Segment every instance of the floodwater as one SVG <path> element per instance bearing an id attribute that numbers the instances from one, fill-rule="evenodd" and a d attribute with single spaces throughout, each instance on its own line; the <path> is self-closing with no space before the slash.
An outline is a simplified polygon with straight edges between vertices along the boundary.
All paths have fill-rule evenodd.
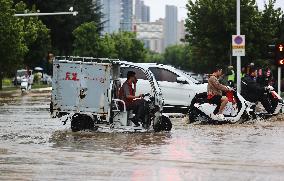
<path id="1" fill-rule="evenodd" d="M 124 181 L 129 180 L 139 181 L 164 180 L 174 181 L 187 180 L 284 180 L 284 123 L 280 116 L 276 119 L 238 125 L 187 125 L 183 119 L 173 119 L 174 129 L 168 133 L 105 133 L 85 132 L 71 133 L 70 128 L 70 123 L 63 125 L 59 119 L 51 119 L 48 112 L 49 104 L 49 92 L 39 92 L 26 95 L 9 94 L 0 96 L 0 180 L 120 180 Z"/>

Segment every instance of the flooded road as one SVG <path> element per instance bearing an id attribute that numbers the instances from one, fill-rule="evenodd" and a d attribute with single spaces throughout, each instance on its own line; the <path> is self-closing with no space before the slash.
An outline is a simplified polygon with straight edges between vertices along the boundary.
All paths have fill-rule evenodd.
<path id="1" fill-rule="evenodd" d="M 101 133 L 87 132 L 71 133 L 69 121 L 65 126 L 59 119 L 51 119 L 48 112 L 49 108 L 49 92 L 42 92 L 21 96 L 14 94 L 1 95 L 0 100 L 0 180 L 123 180 L 139 180 L 143 181 L 160 180 L 178 181 L 185 180 L 283 180 L 284 174 L 284 118 L 282 122 L 280 115 L 277 119 L 269 121 L 259 121 L 251 124 L 214 126 L 206 125 L 187 125 L 183 119 L 173 119 L 174 129 L 169 133 Z"/>

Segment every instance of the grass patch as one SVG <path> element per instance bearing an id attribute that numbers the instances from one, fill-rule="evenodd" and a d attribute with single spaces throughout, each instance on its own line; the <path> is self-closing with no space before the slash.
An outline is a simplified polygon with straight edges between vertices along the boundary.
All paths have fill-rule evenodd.
<path id="1" fill-rule="evenodd" d="M 20 85 L 16 86 L 15 87 L 12 83 L 11 85 L 5 85 L 1 91 L 0 89 L 0 93 L 2 91 L 9 91 L 20 90 Z M 40 83 L 36 83 L 32 85 L 32 90 L 35 89 L 44 88 L 51 87 L 51 85 L 44 84 Z"/>
<path id="2" fill-rule="evenodd" d="M 12 80 L 13 79 L 5 78 L 2 80 L 2 85 L 5 86 L 12 86 L 13 85 Z"/>

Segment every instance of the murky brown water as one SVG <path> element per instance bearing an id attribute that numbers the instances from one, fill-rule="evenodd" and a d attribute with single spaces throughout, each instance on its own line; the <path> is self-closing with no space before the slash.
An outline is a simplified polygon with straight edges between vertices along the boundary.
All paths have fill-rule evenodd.
<path id="1" fill-rule="evenodd" d="M 283 180 L 284 176 L 284 121 L 282 122 L 280 117 L 271 121 L 261 121 L 249 124 L 216 126 L 204 125 L 186 125 L 183 120 L 174 120 L 174 129 L 169 133 L 128 133 L 94 133 L 90 132 L 72 133 L 69 128 L 71 123 L 64 126 L 59 120 L 49 118 L 49 93 L 34 93 L 29 95 L 22 96 L 8 94 L 0 99 L 0 180 L 123 180 L 143 180 L 147 181 L 156 180 L 166 180 L 173 181 L 186 180 Z"/>

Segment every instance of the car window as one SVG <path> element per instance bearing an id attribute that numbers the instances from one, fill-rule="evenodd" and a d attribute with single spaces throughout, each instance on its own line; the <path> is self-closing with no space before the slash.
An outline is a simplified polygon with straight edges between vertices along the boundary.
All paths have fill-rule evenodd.
<path id="1" fill-rule="evenodd" d="M 168 70 L 160 68 L 154 67 L 152 67 L 148 68 L 152 71 L 157 81 L 162 81 L 175 82 L 177 81 L 177 77 L 179 77 L 174 73 Z"/>
<path id="2" fill-rule="evenodd" d="M 136 78 L 139 79 L 147 80 L 146 76 L 143 71 L 137 68 L 131 67 L 122 67 L 120 68 L 121 78 L 127 78 L 127 73 L 128 71 L 132 71 L 136 73 Z"/>
<path id="3" fill-rule="evenodd" d="M 200 82 L 193 77 L 192 78 L 192 74 L 195 74 L 191 72 L 185 72 L 179 69 L 177 69 L 175 70 L 181 73 L 185 76 L 191 81 L 196 84 L 200 84 Z"/>

